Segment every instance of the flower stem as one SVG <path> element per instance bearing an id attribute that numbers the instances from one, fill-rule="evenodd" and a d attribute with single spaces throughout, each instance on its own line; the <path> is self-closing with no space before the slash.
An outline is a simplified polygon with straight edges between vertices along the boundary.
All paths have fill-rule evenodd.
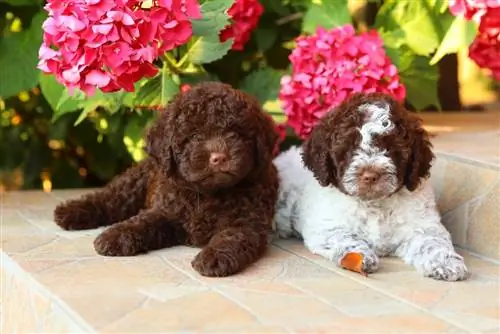
<path id="1" fill-rule="evenodd" d="M 163 54 L 164 66 L 166 65 L 168 68 L 168 70 L 175 74 L 180 74 L 182 73 L 180 70 L 178 65 L 173 57 L 167 53 Z"/>

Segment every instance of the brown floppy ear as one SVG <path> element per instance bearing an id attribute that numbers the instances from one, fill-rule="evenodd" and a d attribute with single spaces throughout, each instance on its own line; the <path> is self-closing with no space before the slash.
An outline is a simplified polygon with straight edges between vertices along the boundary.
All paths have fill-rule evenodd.
<path id="1" fill-rule="evenodd" d="M 273 158 L 273 154 L 277 145 L 279 138 L 276 125 L 273 120 L 271 116 L 266 114 L 263 110 L 260 110 L 259 116 L 260 120 L 263 131 L 262 135 L 257 137 L 257 151 L 260 156 L 264 157 L 265 161 L 271 161 Z"/>
<path id="2" fill-rule="evenodd" d="M 336 170 L 330 152 L 330 147 L 331 139 L 326 122 L 319 122 L 313 129 L 310 135 L 303 144 L 303 148 L 302 159 L 305 166 L 312 171 L 316 179 L 319 181 L 320 185 L 325 187 L 331 185 L 337 186 L 336 177 Z"/>
<path id="3" fill-rule="evenodd" d="M 146 136 L 146 141 L 145 150 L 161 168 L 165 170 L 167 176 L 172 176 L 175 170 L 175 160 L 172 145 L 173 130 L 170 125 L 172 116 L 168 112 L 173 112 L 172 108 L 169 108 L 161 113 L 147 131 Z"/>
<path id="4" fill-rule="evenodd" d="M 420 185 L 421 179 L 429 176 L 432 160 L 434 159 L 434 155 L 432 151 L 432 145 L 429 139 L 429 135 L 425 129 L 421 125 L 421 121 L 418 117 L 410 116 L 407 124 L 409 140 L 409 144 L 411 145 L 410 156 L 406 167 L 404 183 L 408 190 L 413 191 Z"/>
<path id="5" fill-rule="evenodd" d="M 272 162 L 274 150 L 279 138 L 275 124 L 271 116 L 266 113 L 261 107 L 256 98 L 241 91 L 235 90 L 241 100 L 242 104 L 248 109 L 250 115 L 252 115 L 249 121 L 255 124 L 255 131 L 254 136 L 256 148 L 256 160 L 259 166 L 266 166 Z"/>

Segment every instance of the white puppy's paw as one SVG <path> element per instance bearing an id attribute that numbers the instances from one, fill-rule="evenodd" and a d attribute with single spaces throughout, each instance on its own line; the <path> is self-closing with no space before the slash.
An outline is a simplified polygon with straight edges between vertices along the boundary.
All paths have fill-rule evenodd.
<path id="1" fill-rule="evenodd" d="M 363 264 L 362 268 L 363 272 L 368 273 L 373 273 L 377 271 L 379 267 L 379 259 L 375 252 L 371 249 L 361 249 L 363 250 L 357 249 L 351 249 L 347 251 L 345 251 L 343 256 L 339 261 L 338 266 L 343 266 L 341 264 L 343 257 L 347 255 L 349 253 L 357 253 L 363 255 Z"/>
<path id="2" fill-rule="evenodd" d="M 424 276 L 432 278 L 437 280 L 452 281 L 460 281 L 468 279 L 470 277 L 470 273 L 467 268 L 462 257 L 457 254 L 452 254 L 444 257 L 444 262 L 442 259 L 438 260 L 432 260 L 428 262 L 425 266 L 426 270 L 424 272 Z"/>

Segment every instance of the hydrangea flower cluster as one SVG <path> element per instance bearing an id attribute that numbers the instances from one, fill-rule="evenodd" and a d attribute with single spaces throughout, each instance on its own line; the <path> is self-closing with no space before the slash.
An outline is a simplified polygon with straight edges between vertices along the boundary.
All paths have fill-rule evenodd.
<path id="1" fill-rule="evenodd" d="M 327 111 L 337 106 L 351 94 L 359 92 L 380 92 L 389 94 L 402 101 L 406 95 L 406 90 L 399 77 L 397 68 L 393 65 L 384 50 L 382 40 L 375 30 L 357 35 L 352 25 L 346 25 L 328 31 L 319 27 L 315 35 L 297 37 L 295 48 L 289 58 L 292 65 L 292 75 L 282 77 L 279 97 L 288 119 L 288 124 L 300 138 L 305 139 L 318 121 Z"/>
<path id="2" fill-rule="evenodd" d="M 479 23 L 478 33 L 475 39 L 469 47 L 469 56 L 479 66 L 490 70 L 493 76 L 496 80 L 500 80 L 500 0 L 449 0 L 449 8 L 452 13 L 457 16 L 462 16 L 468 20 L 473 20 Z"/>
<path id="3" fill-rule="evenodd" d="M 449 0 L 449 9 L 452 14 L 456 16 L 462 16 L 468 20 L 473 20 L 477 22 L 480 22 L 482 16 L 486 14 L 489 9 L 494 8 L 500 7 L 500 0 Z"/>
<path id="4" fill-rule="evenodd" d="M 232 18 L 232 24 L 221 31 L 220 36 L 221 42 L 224 42 L 231 38 L 235 38 L 231 49 L 239 51 L 243 50 L 245 45 L 250 39 L 252 30 L 255 29 L 264 10 L 263 6 L 259 2 L 258 0 L 236 0 L 228 11 L 228 15 Z"/>
<path id="5" fill-rule="evenodd" d="M 150 8 L 143 8 L 143 0 L 49 0 L 45 7 L 49 15 L 43 25 L 44 35 L 43 42 L 39 51 L 39 60 L 38 68 L 44 72 L 54 74 L 57 80 L 71 90 L 78 88 L 90 96 L 98 88 L 105 92 L 117 91 L 122 88 L 128 91 L 134 91 L 134 83 L 143 77 L 152 77 L 158 72 L 152 62 L 163 53 L 187 42 L 192 34 L 192 26 L 189 19 L 201 17 L 199 3 L 195 0 L 155 0 Z"/>

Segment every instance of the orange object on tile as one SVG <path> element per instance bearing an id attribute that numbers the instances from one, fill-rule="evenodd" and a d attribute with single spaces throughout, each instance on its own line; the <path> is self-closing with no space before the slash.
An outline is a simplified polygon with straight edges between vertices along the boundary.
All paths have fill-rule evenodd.
<path id="1" fill-rule="evenodd" d="M 363 271 L 363 260 L 364 256 L 362 254 L 358 253 L 348 253 L 342 258 L 341 263 L 342 268 L 355 272 L 357 272 L 363 275 L 364 276 L 368 276 L 366 272 Z"/>

